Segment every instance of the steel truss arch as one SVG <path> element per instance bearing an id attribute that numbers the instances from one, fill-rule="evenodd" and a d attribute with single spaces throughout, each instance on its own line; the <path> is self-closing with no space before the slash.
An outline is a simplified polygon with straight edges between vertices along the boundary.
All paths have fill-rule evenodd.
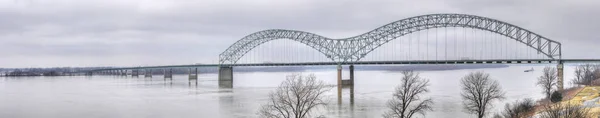
<path id="1" fill-rule="evenodd" d="M 257 46 L 269 41 L 277 39 L 290 39 L 307 45 L 322 53 L 330 59 L 336 62 L 351 62 L 359 60 L 375 49 L 388 42 L 397 38 L 417 31 L 443 27 L 456 27 L 471 28 L 493 32 L 511 38 L 536 50 L 549 58 L 557 60 L 561 60 L 561 43 L 544 37 L 538 34 L 514 25 L 508 23 L 493 19 L 479 16 L 462 14 L 430 14 L 402 19 L 377 28 L 371 31 L 354 37 L 339 39 L 333 39 L 310 33 L 300 31 L 276 29 L 260 31 L 249 35 L 239 40 L 219 55 L 219 64 L 229 63 L 234 64 L 245 54 Z"/>

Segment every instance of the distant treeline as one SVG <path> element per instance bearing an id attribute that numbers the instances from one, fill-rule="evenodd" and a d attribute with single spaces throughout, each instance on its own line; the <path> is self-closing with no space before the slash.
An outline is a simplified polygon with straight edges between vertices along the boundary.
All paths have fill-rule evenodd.
<path id="1" fill-rule="evenodd" d="M 0 76 L 66 76 L 76 74 L 76 73 L 91 70 L 97 69 L 110 68 L 111 67 L 55 67 L 51 68 L 0 68 Z"/>

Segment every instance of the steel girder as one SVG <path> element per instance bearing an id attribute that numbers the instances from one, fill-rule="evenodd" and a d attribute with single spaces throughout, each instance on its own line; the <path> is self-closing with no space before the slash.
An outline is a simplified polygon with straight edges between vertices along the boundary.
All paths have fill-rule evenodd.
<path id="1" fill-rule="evenodd" d="M 310 33 L 301 31 L 278 29 L 260 31 L 249 35 L 236 42 L 219 55 L 219 64 L 234 64 L 249 51 L 262 44 L 269 41 L 279 39 L 287 39 L 299 42 L 311 47 L 325 55 L 328 58 L 335 62 L 353 62 L 358 61 L 372 51 L 384 44 L 397 38 L 413 32 L 434 28 L 447 27 L 456 27 L 471 28 L 493 32 L 511 38 L 536 50 L 551 59 L 557 60 L 561 59 L 561 43 L 544 37 L 538 34 L 514 25 L 494 19 L 478 16 L 462 14 L 432 14 L 408 18 L 396 21 L 383 26 L 366 33 L 354 37 L 339 39 L 333 39 Z"/>

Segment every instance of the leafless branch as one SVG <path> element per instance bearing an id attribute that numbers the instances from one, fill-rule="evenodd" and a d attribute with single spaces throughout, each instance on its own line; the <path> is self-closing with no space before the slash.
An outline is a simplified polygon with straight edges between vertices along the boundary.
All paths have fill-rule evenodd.
<path id="1" fill-rule="evenodd" d="M 497 81 L 490 79 L 489 74 L 482 72 L 473 72 L 462 78 L 461 82 L 462 90 L 461 95 L 463 99 L 463 105 L 466 112 L 469 113 L 477 114 L 478 118 L 482 118 L 486 116 L 487 111 L 486 110 L 492 107 L 492 101 L 496 100 L 500 100 L 504 98 L 504 93 L 501 89 L 501 87 Z"/>
<path id="2" fill-rule="evenodd" d="M 545 97 L 550 98 L 550 96 L 553 91 L 553 87 L 557 85 L 557 73 L 556 68 L 550 67 L 545 67 L 543 71 L 543 75 L 538 78 L 538 82 L 536 83 L 537 85 L 542 87 L 543 89 L 543 93 L 547 96 Z"/>
<path id="3" fill-rule="evenodd" d="M 390 109 L 390 111 L 386 112 L 383 116 L 387 118 L 411 118 L 416 113 L 420 114 L 425 115 L 426 111 L 431 111 L 433 110 L 431 106 L 433 103 L 432 99 L 428 98 L 422 98 L 421 95 L 425 93 L 429 92 L 428 85 L 429 87 L 429 80 L 420 77 L 419 74 L 412 71 L 402 71 L 403 76 L 401 81 L 401 85 L 397 87 L 393 95 L 393 99 L 388 101 L 387 105 Z"/>
<path id="4" fill-rule="evenodd" d="M 312 74 L 307 76 L 303 76 L 299 74 L 294 74 L 288 76 L 286 80 L 273 92 L 269 96 L 269 103 L 263 105 L 258 113 L 261 117 L 270 118 L 306 118 L 311 116 L 311 111 L 318 107 L 327 104 L 322 98 L 324 93 L 330 90 L 332 87 L 327 86 L 321 81 L 316 80 L 316 77 Z"/>
<path id="5" fill-rule="evenodd" d="M 576 67 L 575 72 L 575 79 L 571 82 L 575 84 L 586 85 L 592 85 L 592 82 L 597 79 L 600 78 L 600 66 L 596 65 L 593 65 L 587 64 L 585 65 L 581 65 Z"/>
<path id="6" fill-rule="evenodd" d="M 526 118 L 530 113 L 534 112 L 534 106 L 535 104 L 532 99 L 525 99 L 521 101 L 518 100 L 512 104 L 506 104 L 504 110 L 502 114 L 504 117 L 505 118 Z"/>

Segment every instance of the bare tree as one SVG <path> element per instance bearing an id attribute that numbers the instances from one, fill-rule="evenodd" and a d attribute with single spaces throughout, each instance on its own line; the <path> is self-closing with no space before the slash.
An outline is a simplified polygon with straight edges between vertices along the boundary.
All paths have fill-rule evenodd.
<path id="1" fill-rule="evenodd" d="M 547 98 L 549 98 L 553 91 L 553 87 L 557 85 L 557 73 L 555 68 L 551 67 L 545 67 L 543 70 L 543 75 L 538 78 L 538 80 L 537 85 L 542 87 L 543 89 L 543 93 L 545 94 Z"/>
<path id="2" fill-rule="evenodd" d="M 524 118 L 526 117 L 533 112 L 534 112 L 534 105 L 535 105 L 532 99 L 525 99 L 521 101 L 518 101 L 520 100 L 515 101 L 512 105 L 508 103 L 505 106 L 504 110 L 502 114 L 504 117 L 505 118 Z"/>
<path id="3" fill-rule="evenodd" d="M 312 74 L 307 76 L 303 76 L 299 74 L 288 75 L 286 80 L 273 92 L 269 96 L 269 103 L 263 105 L 258 113 L 261 117 L 270 118 L 306 118 L 311 116 L 311 111 L 318 107 L 327 104 L 323 99 L 323 94 L 331 89 L 331 87 L 326 85 L 321 81 L 316 80 L 316 77 Z"/>
<path id="4" fill-rule="evenodd" d="M 462 90 L 461 94 L 463 101 L 464 108 L 467 113 L 477 114 L 478 118 L 482 118 L 486 116 L 487 112 L 487 109 L 492 108 L 492 104 L 491 103 L 495 100 L 499 100 L 504 99 L 504 93 L 501 89 L 501 87 L 497 81 L 490 79 L 489 74 L 480 71 L 478 72 L 473 72 L 469 74 L 462 78 L 461 82 Z"/>
<path id="5" fill-rule="evenodd" d="M 582 106 L 573 104 L 568 102 L 563 102 L 565 103 L 558 103 L 544 106 L 544 108 L 540 115 L 541 118 L 590 118 L 594 116 L 596 116 L 599 114 L 592 113 L 590 108 L 589 108 Z"/>
<path id="6" fill-rule="evenodd" d="M 595 65 L 585 64 L 587 65 L 580 65 L 575 68 L 575 79 L 571 82 L 575 84 L 586 85 L 591 85 L 593 81 L 599 78 L 600 76 L 600 71 L 599 66 Z"/>
<path id="7" fill-rule="evenodd" d="M 426 111 L 430 111 L 433 110 L 431 106 L 433 102 L 431 98 L 422 98 L 421 95 L 425 93 L 429 92 L 428 85 L 429 87 L 429 80 L 420 77 L 419 74 L 412 71 L 402 71 L 403 76 L 401 81 L 401 85 L 397 87 L 394 94 L 392 99 L 388 101 L 387 105 L 391 110 L 386 112 L 383 116 L 387 118 L 411 118 L 416 113 L 423 115 L 425 115 Z"/>

